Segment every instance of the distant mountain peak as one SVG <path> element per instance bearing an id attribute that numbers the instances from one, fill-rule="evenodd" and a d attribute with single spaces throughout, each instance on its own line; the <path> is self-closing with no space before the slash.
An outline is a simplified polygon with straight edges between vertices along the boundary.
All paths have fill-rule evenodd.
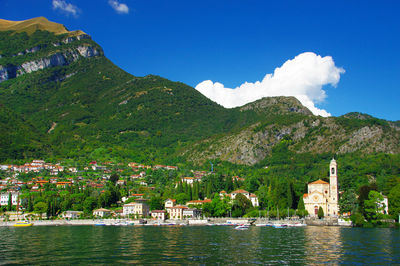
<path id="1" fill-rule="evenodd" d="M 312 115 L 312 113 L 309 109 L 302 105 L 298 99 L 292 96 L 287 97 L 285 96 L 278 96 L 276 97 L 265 97 L 259 100 L 252 102 L 240 107 L 240 111 L 252 110 L 258 113 L 282 114 L 297 113 L 308 115 Z"/>
<path id="2" fill-rule="evenodd" d="M 20 21 L 15 21 L 0 19 L 0 31 L 10 31 L 25 32 L 29 35 L 33 33 L 37 30 L 44 30 L 55 33 L 57 35 L 63 34 L 67 34 L 71 36 L 76 36 L 80 35 L 85 34 L 82 30 L 72 31 L 68 31 L 64 25 L 57 23 L 49 21 L 46 17 L 37 17 L 31 19 Z"/>

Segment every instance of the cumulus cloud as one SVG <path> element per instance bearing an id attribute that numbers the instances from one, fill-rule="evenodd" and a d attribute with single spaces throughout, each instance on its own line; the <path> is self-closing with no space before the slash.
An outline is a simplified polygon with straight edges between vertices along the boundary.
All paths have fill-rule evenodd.
<path id="1" fill-rule="evenodd" d="M 117 13 L 122 14 L 128 14 L 129 12 L 129 8 L 126 4 L 122 3 L 117 2 L 119 1 L 113 0 L 109 0 L 108 2 L 109 4 Z"/>
<path id="2" fill-rule="evenodd" d="M 195 88 L 205 96 L 227 108 L 231 108 L 243 105 L 265 97 L 282 96 L 294 96 L 315 115 L 320 115 L 326 117 L 332 115 L 325 110 L 317 108 L 315 104 L 323 102 L 327 97 L 326 92 L 321 88 L 325 85 L 329 85 L 336 86 L 340 79 L 340 75 L 346 71 L 342 68 L 336 67 L 332 57 L 328 56 L 322 57 L 311 52 L 305 52 L 292 59 L 285 62 L 282 66 L 275 69 L 273 74 L 266 74 L 263 80 L 252 83 L 246 82 L 234 89 L 227 88 L 221 83 L 208 80 L 199 83 Z"/>
<path id="3" fill-rule="evenodd" d="M 60 10 L 68 15 L 72 15 L 75 17 L 77 17 L 80 12 L 80 9 L 76 6 L 63 0 L 53 0 L 52 3 L 53 9 L 55 10 L 59 9 Z"/>

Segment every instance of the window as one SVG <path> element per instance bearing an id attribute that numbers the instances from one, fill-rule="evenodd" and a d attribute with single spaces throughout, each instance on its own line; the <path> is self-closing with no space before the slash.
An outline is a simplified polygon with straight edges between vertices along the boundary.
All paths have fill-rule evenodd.
<path id="1" fill-rule="evenodd" d="M 335 174 L 335 168 L 333 166 L 331 169 L 331 173 L 332 175 Z"/>

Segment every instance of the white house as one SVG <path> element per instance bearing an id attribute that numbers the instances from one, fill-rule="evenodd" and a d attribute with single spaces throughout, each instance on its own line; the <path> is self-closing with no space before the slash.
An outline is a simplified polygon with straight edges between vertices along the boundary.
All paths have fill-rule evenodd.
<path id="1" fill-rule="evenodd" d="M 193 208 L 186 208 L 188 209 L 183 209 L 183 218 L 195 218 L 195 219 L 200 217 L 201 215 L 201 210 Z"/>
<path id="2" fill-rule="evenodd" d="M 378 202 L 379 207 L 382 207 L 383 205 L 384 208 L 382 212 L 382 213 L 387 214 L 388 214 L 388 198 L 389 197 L 382 195 L 383 196 L 383 200 L 379 203 Z"/>
<path id="3" fill-rule="evenodd" d="M 74 211 L 68 210 L 70 211 L 65 211 L 62 215 L 63 218 L 70 219 L 75 219 L 80 217 L 83 213 L 82 211 Z"/>
<path id="4" fill-rule="evenodd" d="M 260 206 L 259 205 L 258 198 L 256 195 L 242 189 L 239 189 L 234 191 L 227 195 L 232 199 L 230 200 L 234 200 L 236 196 L 236 195 L 240 194 L 244 195 L 247 199 L 249 199 L 254 207 Z M 222 194 L 222 196 L 226 195 L 225 191 L 221 191 L 220 193 L 220 197 Z"/>
<path id="5" fill-rule="evenodd" d="M 111 215 L 111 211 L 107 209 L 101 208 L 99 209 L 97 209 L 93 211 L 93 215 L 95 216 L 102 217 L 107 217 Z"/>
<path id="6" fill-rule="evenodd" d="M 165 206 L 166 210 L 168 208 L 174 207 L 175 205 L 176 200 L 174 199 L 167 199 L 165 202 Z"/>
<path id="7" fill-rule="evenodd" d="M 10 193 L 11 193 L 11 201 L 12 205 L 18 205 L 18 198 L 19 194 L 20 193 L 16 192 L 5 192 L 0 194 L 0 205 L 2 206 L 6 206 L 8 205 L 9 197 Z"/>
<path id="8" fill-rule="evenodd" d="M 160 220 L 165 220 L 166 218 L 166 211 L 164 210 L 153 210 L 152 212 L 151 210 L 151 215 L 153 219 Z"/>
<path id="9" fill-rule="evenodd" d="M 123 216 L 146 217 L 149 216 L 149 206 L 147 203 L 141 202 L 133 202 L 128 204 L 123 205 Z"/>

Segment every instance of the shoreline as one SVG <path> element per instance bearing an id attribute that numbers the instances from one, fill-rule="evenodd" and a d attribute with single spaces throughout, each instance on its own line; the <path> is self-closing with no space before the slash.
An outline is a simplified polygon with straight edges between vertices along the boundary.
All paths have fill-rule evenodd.
<path id="1" fill-rule="evenodd" d="M 89 226 L 95 226 L 100 223 L 107 226 L 148 226 L 231 226 L 244 224 L 248 225 L 252 224 L 256 226 L 263 226 L 283 224 L 291 226 L 345 226 L 349 227 L 352 224 L 333 223 L 322 220 L 317 222 L 314 220 L 311 221 L 307 220 L 276 220 L 258 219 L 251 221 L 250 219 L 218 218 L 209 218 L 207 219 L 199 219 L 177 220 L 150 220 L 142 219 L 138 220 L 128 219 L 83 219 L 65 220 L 67 219 L 59 220 L 41 220 L 29 221 L 35 226 Z M 14 224 L 18 221 L 9 221 L 5 222 L 0 222 L 0 227 L 14 227 Z M 145 220 L 145 224 L 140 223 Z"/>

